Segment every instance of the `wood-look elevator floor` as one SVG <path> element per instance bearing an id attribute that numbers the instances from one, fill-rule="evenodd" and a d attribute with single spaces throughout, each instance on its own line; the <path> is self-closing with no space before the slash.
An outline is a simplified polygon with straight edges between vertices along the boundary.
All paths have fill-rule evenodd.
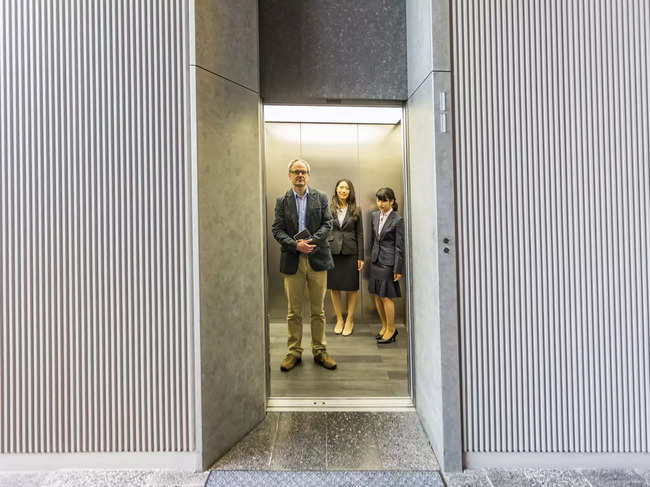
<path id="1" fill-rule="evenodd" d="M 348 336 L 337 335 L 333 332 L 334 324 L 328 323 L 326 328 L 327 352 L 339 363 L 336 370 L 327 370 L 315 363 L 311 351 L 311 335 L 309 323 L 304 324 L 302 344 L 304 349 L 302 364 L 288 372 L 280 372 L 280 364 L 287 352 L 287 324 L 275 322 L 270 324 L 271 397 L 405 397 L 409 395 L 408 386 L 407 354 L 408 346 L 407 332 L 404 325 L 397 325 L 398 334 L 396 343 L 378 345 L 374 337 L 381 326 L 377 324 L 356 324 L 352 335 Z"/>

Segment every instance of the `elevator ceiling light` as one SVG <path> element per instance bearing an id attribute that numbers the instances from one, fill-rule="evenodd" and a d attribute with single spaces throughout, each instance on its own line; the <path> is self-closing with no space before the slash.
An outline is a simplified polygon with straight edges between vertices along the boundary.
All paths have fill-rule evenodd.
<path id="1" fill-rule="evenodd" d="M 264 116 L 265 122 L 299 122 L 322 123 L 354 123 L 377 124 L 396 124 L 401 121 L 402 109 L 398 107 L 368 107 L 314 106 L 294 106 L 264 105 Z"/>

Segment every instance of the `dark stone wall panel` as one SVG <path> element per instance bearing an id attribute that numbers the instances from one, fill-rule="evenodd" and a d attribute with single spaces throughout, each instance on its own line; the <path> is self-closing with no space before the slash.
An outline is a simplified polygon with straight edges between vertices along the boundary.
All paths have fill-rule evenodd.
<path id="1" fill-rule="evenodd" d="M 195 0 L 195 47 L 196 65 L 246 87 L 259 93 L 258 32 L 258 5 L 257 0 Z"/>
<path id="2" fill-rule="evenodd" d="M 264 418 L 265 376 L 264 307 L 264 275 L 261 249 L 264 235 L 262 208 L 258 197 L 261 193 L 262 176 L 259 155 L 259 99 L 257 94 L 200 68 L 194 68 L 196 76 L 197 115 L 197 144 L 200 306 L 201 334 L 202 440 L 203 467 L 207 468 Z M 243 221 L 246 238 L 242 238 Z"/>
<path id="3" fill-rule="evenodd" d="M 406 19 L 404 0 L 358 0 L 353 2 L 340 0 L 260 0 L 260 39 L 261 93 L 264 99 L 280 99 L 299 102 L 304 100 L 332 98 L 382 100 L 405 100 L 407 95 L 406 46 Z"/>

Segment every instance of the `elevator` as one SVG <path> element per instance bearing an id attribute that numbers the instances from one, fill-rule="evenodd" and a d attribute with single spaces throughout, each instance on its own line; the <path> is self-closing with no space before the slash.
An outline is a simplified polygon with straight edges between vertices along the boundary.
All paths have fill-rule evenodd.
<path id="1" fill-rule="evenodd" d="M 286 326 L 287 304 L 283 284 L 283 277 L 279 270 L 280 247 L 269 230 L 266 235 L 268 299 L 267 312 L 269 324 L 270 398 L 378 398 L 408 398 L 410 391 L 408 368 L 409 353 L 408 324 L 408 275 L 400 281 L 402 297 L 395 299 L 395 323 L 400 331 L 397 343 L 381 347 L 372 338 L 381 325 L 373 297 L 368 291 L 366 279 L 362 270 L 360 278 L 359 300 L 354 317 L 355 329 L 350 337 L 335 335 L 333 329 L 336 319 L 329 290 L 325 298 L 327 351 L 340 363 L 337 371 L 326 371 L 303 359 L 303 369 L 283 373 L 278 370 L 279 362 L 286 352 Z M 362 209 L 366 258 L 367 263 L 371 215 L 376 209 L 375 192 L 382 187 L 391 187 L 395 192 L 400 215 L 405 216 L 405 190 L 404 139 L 402 123 L 362 123 L 284 122 L 266 121 L 264 127 L 266 207 L 267 228 L 273 221 L 276 198 L 290 189 L 287 173 L 288 162 L 297 157 L 305 158 L 311 165 L 310 187 L 318 189 L 332 198 L 336 181 L 349 178 L 354 185 L 357 203 Z M 308 302 L 303 305 L 303 358 L 310 358 L 309 344 L 310 334 Z M 367 381 L 369 371 L 376 377 Z"/>

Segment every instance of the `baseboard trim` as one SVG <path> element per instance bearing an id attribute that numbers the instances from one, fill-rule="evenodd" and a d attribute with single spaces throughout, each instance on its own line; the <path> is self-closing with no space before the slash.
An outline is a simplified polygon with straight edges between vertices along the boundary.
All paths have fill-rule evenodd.
<path id="1" fill-rule="evenodd" d="M 371 412 L 396 412 L 413 411 L 415 410 L 411 397 L 339 397 L 335 398 L 309 397 L 302 398 L 290 397 L 270 397 L 267 403 L 267 411 L 272 412 L 301 411 L 348 411 Z"/>
<path id="2" fill-rule="evenodd" d="M 465 469 L 475 469 L 501 467 L 506 468 L 647 468 L 650 463 L 650 453 L 471 453 L 467 452 L 463 454 L 464 459 L 463 464 Z"/>
<path id="3" fill-rule="evenodd" d="M 71 453 L 67 454 L 53 453 L 25 454 L 0 454 L 0 471 L 47 471 L 65 469 L 111 469 L 144 470 L 154 469 L 193 472 L 202 472 L 201 455 L 197 452 L 121 452 L 119 453 Z"/>

